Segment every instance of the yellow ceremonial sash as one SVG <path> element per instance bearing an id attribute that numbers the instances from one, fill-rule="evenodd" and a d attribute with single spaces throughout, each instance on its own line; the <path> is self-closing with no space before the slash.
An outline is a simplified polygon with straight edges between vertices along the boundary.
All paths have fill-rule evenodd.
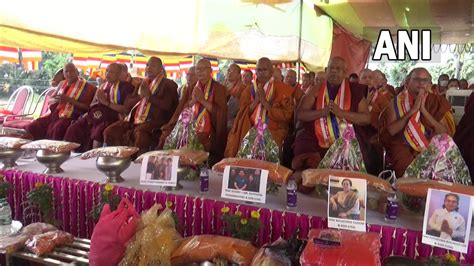
<path id="1" fill-rule="evenodd" d="M 211 121 L 211 117 L 209 112 L 203 105 L 197 102 L 193 106 L 193 116 L 195 123 L 195 131 L 203 133 L 208 133 L 210 134 L 212 126 Z M 199 81 L 195 84 L 194 90 L 198 89 L 199 90 L 203 91 L 205 101 L 212 101 L 213 97 L 213 93 L 211 83 L 212 85 L 212 79 L 209 79 L 208 83 L 207 83 L 205 88 L 203 88 L 203 84 Z"/>
<path id="2" fill-rule="evenodd" d="M 403 132 L 403 136 L 406 143 L 416 151 L 420 152 L 426 148 L 430 144 L 426 136 L 426 130 L 425 126 L 421 123 L 420 118 L 420 111 L 418 111 L 411 116 Z M 395 111 L 397 119 L 399 119 L 408 113 L 412 107 L 414 103 L 414 98 L 409 94 L 408 89 L 406 89 L 396 96 L 395 101 Z"/>
<path id="3" fill-rule="evenodd" d="M 341 136 L 345 128 L 349 122 L 334 115 L 331 113 L 326 116 L 316 119 L 314 123 L 316 136 L 318 140 L 318 143 L 321 148 L 328 148 L 332 144 Z M 340 107 L 343 111 L 350 111 L 351 105 L 351 94 L 349 80 L 345 79 L 342 83 L 335 98 L 334 103 Z M 316 101 L 316 110 L 321 110 L 330 104 L 329 91 L 326 80 L 324 81 L 319 91 Z"/>
<path id="4" fill-rule="evenodd" d="M 144 97 L 141 98 L 141 99 L 134 108 L 136 107 L 137 109 L 135 113 L 134 120 L 134 124 L 140 124 L 146 121 L 147 121 L 148 116 L 151 108 L 151 102 Z M 150 90 L 152 97 L 156 93 L 159 86 L 164 76 L 165 75 L 161 74 L 158 76 L 151 82 L 150 86 Z"/>
<path id="5" fill-rule="evenodd" d="M 65 92 L 65 96 L 69 97 L 77 101 L 79 101 L 79 100 L 82 95 L 84 91 L 84 89 L 87 83 L 86 80 L 82 79 L 83 78 L 78 78 L 78 79 L 74 84 L 70 85 L 70 88 L 66 91 L 65 91 L 68 86 L 67 85 L 67 81 L 64 81 L 58 92 L 58 95 L 64 94 Z M 68 102 L 69 103 L 61 104 L 58 106 L 59 110 L 59 117 L 62 118 L 71 118 L 72 115 L 74 111 L 75 107 L 74 105 Z"/>
<path id="6" fill-rule="evenodd" d="M 269 118 L 268 117 L 268 111 L 263 107 L 261 103 L 259 103 L 255 108 L 252 114 L 251 115 L 251 120 L 253 124 L 253 125 L 257 125 L 259 119 L 263 122 L 268 125 Z M 264 86 L 265 98 L 267 102 L 271 103 L 274 93 L 274 80 L 272 77 L 270 80 L 266 82 Z M 253 101 L 255 98 L 257 94 L 257 84 L 255 80 L 254 79 L 251 89 L 251 100 Z"/>

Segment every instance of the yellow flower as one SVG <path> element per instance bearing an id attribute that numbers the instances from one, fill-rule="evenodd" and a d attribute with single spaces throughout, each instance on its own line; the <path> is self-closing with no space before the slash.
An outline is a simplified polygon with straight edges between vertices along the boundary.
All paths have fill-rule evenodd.
<path id="1" fill-rule="evenodd" d="M 241 218 L 240 223 L 243 225 L 247 224 L 247 219 L 242 219 Z"/>
<path id="2" fill-rule="evenodd" d="M 172 208 L 173 204 L 171 201 L 166 201 L 166 203 L 165 204 L 167 208 Z"/>
<path id="3" fill-rule="evenodd" d="M 241 211 L 237 211 L 236 210 L 235 215 L 240 217 L 241 215 L 242 217 L 242 212 Z"/>
<path id="4" fill-rule="evenodd" d="M 227 214 L 230 210 L 230 208 L 228 207 L 223 207 L 222 209 L 221 207 L 221 211 L 223 214 Z"/>
<path id="5" fill-rule="evenodd" d="M 44 183 L 40 181 L 35 183 L 35 188 L 39 188 L 43 186 L 44 184 Z"/>
<path id="6" fill-rule="evenodd" d="M 260 213 L 257 211 L 252 211 L 251 213 L 251 217 L 255 219 L 259 219 L 260 217 Z"/>
<path id="7" fill-rule="evenodd" d="M 456 257 L 452 254 L 446 254 L 445 257 L 448 262 L 456 262 Z"/>
<path id="8" fill-rule="evenodd" d="M 113 187 L 113 185 L 109 183 L 107 183 L 104 188 L 105 188 L 105 191 L 112 191 Z"/>

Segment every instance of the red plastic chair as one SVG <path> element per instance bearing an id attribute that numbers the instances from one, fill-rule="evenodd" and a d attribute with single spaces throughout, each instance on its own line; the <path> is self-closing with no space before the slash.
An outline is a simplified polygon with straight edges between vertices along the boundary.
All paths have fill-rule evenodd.
<path id="1" fill-rule="evenodd" d="M 4 124 L 5 121 L 14 119 L 18 116 L 23 114 L 29 111 L 27 107 L 33 94 L 33 89 L 29 86 L 22 86 L 14 91 L 10 97 L 6 105 L 4 105 L 0 111 L 0 124 Z M 31 103 L 30 106 L 31 109 Z"/>
<path id="2" fill-rule="evenodd" d="M 6 131 L 21 132 L 25 132 L 28 125 L 30 125 L 35 118 L 33 116 L 39 106 L 41 106 L 40 117 L 46 115 L 49 111 L 49 103 L 48 105 L 49 100 L 52 96 L 55 91 L 55 88 L 49 88 L 41 93 L 35 105 L 34 104 L 34 109 L 26 114 L 20 115 L 15 116 L 15 119 L 11 119 L 7 121 L 4 121 L 2 132 L 4 135 Z"/>

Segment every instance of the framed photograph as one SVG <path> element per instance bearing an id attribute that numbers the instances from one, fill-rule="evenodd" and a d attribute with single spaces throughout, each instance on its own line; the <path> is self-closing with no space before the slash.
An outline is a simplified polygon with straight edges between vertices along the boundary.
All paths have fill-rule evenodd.
<path id="1" fill-rule="evenodd" d="M 176 186 L 177 182 L 177 173 L 179 160 L 179 156 L 150 156 L 143 158 L 141 167 L 140 180 L 140 184 L 143 185 L 174 186 Z"/>
<path id="2" fill-rule="evenodd" d="M 429 189 L 428 191 L 423 224 L 423 228 L 422 243 L 463 253 L 467 253 L 469 239 L 471 226 L 472 214 L 473 198 L 468 195 L 441 190 Z"/>
<path id="3" fill-rule="evenodd" d="M 227 166 L 224 170 L 221 194 L 221 197 L 226 198 L 258 203 L 265 203 L 266 197 L 266 190 L 268 175 L 268 171 L 263 169 L 249 168 L 235 167 Z"/>
<path id="4" fill-rule="evenodd" d="M 328 228 L 334 228 L 341 229 L 364 232 L 366 231 L 366 210 L 367 188 L 367 183 L 365 179 L 349 178 L 330 176 L 329 178 L 328 209 Z"/>

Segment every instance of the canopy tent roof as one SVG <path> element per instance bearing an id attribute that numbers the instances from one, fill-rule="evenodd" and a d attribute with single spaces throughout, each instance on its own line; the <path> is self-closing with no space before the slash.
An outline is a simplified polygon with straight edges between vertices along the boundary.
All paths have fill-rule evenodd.
<path id="1" fill-rule="evenodd" d="M 41 49 L 42 50 L 92 54 L 117 53 L 127 50 L 136 49 L 147 55 L 161 54 L 174 55 L 193 55 L 198 54 L 213 57 L 255 61 L 260 57 L 266 56 L 276 61 L 296 61 L 300 59 L 306 64 L 316 67 L 323 67 L 330 57 L 332 34 L 332 21 L 330 17 L 317 15 L 311 3 L 295 0 L 230 0 L 226 1 L 214 0 L 186 0 L 158 1 L 136 0 L 132 2 L 127 0 L 109 1 L 84 0 L 72 8 L 66 7 L 62 1 L 54 0 L 37 1 L 18 0 L 3 2 L 0 11 L 0 45 Z"/>
<path id="2" fill-rule="evenodd" d="M 378 34 L 380 29 L 391 29 L 392 35 L 398 29 L 432 29 L 432 43 L 455 44 L 459 44 L 474 43 L 474 0 L 312 0 L 315 4 L 334 19 L 340 25 L 356 35 L 373 42 L 377 40 Z"/>

